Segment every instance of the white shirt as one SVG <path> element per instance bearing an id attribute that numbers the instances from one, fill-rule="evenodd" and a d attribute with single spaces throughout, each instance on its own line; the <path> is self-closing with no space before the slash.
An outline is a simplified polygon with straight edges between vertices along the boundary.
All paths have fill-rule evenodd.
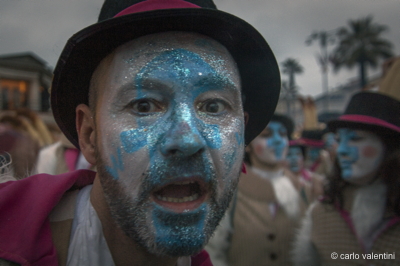
<path id="1" fill-rule="evenodd" d="M 93 265 L 100 266 L 115 266 L 109 249 L 106 241 L 104 237 L 101 223 L 90 201 L 90 192 L 92 188 L 92 184 L 83 188 L 78 194 L 76 202 L 75 214 L 72 226 L 70 242 L 68 251 L 67 266 L 89 266 Z M 177 266 L 191 266 L 191 257 L 182 257 L 178 259 Z"/>

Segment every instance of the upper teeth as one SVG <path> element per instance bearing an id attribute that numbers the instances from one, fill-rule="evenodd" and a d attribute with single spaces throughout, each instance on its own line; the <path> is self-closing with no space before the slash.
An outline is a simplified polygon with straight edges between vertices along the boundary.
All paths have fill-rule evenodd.
<path id="1" fill-rule="evenodd" d="M 174 185 L 183 185 L 192 184 L 196 182 L 194 181 L 182 181 L 180 182 L 175 182 Z"/>
<path id="2" fill-rule="evenodd" d="M 180 198 L 164 197 L 157 195 L 157 198 L 160 200 L 168 202 L 177 202 L 179 203 L 193 201 L 197 199 L 198 199 L 199 195 L 200 194 L 196 193 L 192 195 L 192 196 Z"/>

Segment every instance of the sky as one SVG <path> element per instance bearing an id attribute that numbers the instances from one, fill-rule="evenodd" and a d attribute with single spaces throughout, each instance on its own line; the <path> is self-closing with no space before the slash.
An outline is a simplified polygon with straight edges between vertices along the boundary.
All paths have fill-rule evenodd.
<path id="1" fill-rule="evenodd" d="M 381 36 L 392 42 L 394 46 L 394 53 L 400 56 L 400 0 L 213 0 L 219 9 L 238 16 L 253 25 L 264 37 L 272 49 L 279 64 L 288 58 L 294 58 L 304 67 L 304 73 L 296 76 L 296 82 L 300 89 L 300 94 L 315 96 L 322 92 L 322 81 L 321 72 L 315 57 L 319 50 L 317 41 L 308 47 L 304 42 L 313 31 L 330 31 L 347 25 L 349 19 L 358 19 L 372 14 L 374 22 L 389 26 L 389 31 Z M 67 40 L 75 33 L 87 26 L 96 23 L 103 0 L 0 0 L 0 55 L 31 51 L 47 62 L 53 69 Z M 330 91 L 358 76 L 358 72 L 356 68 L 352 70 L 343 69 L 336 73 L 330 70 L 328 79 Z M 369 70 L 370 75 L 379 75 L 380 70 Z M 287 76 L 282 73 L 282 80 L 286 80 Z"/>

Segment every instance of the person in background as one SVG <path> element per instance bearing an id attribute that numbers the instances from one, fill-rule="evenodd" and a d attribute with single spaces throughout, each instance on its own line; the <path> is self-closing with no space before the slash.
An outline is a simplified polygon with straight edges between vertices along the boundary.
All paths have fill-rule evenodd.
<path id="1" fill-rule="evenodd" d="M 331 132 L 330 132 L 326 129 L 325 128 L 324 133 L 322 139 L 323 139 L 324 145 L 324 150 L 328 152 L 332 167 L 333 167 L 334 162 L 336 157 L 336 151 L 338 146 L 338 142 L 337 142 L 335 133 Z"/>
<path id="2" fill-rule="evenodd" d="M 40 148 L 40 146 L 37 133 L 29 122 L 19 116 L 4 114 L 0 118 L 0 153 L 7 158 L 9 171 L 9 174 L 13 176 L 16 179 L 22 179 L 35 173 L 35 167 L 37 158 Z"/>
<path id="3" fill-rule="evenodd" d="M 351 99 L 344 114 L 338 118 L 328 123 L 328 128 L 337 135 L 338 143 L 336 162 L 322 201 L 309 208 L 296 241 L 293 260 L 299 265 L 400 265 L 400 259 L 394 255 L 400 252 L 400 246 L 398 240 L 400 236 L 400 184 L 398 176 L 400 161 L 400 119 L 397 115 L 400 111 L 400 58 L 386 61 L 383 69 L 378 92 L 364 92 L 354 95 Z M 350 254 L 355 254 L 347 260 L 332 259 L 332 252 L 336 252 L 334 258 Z"/>
<path id="4" fill-rule="evenodd" d="M 52 144 L 54 143 L 54 140 L 47 126 L 39 116 L 36 112 L 26 108 L 21 108 L 16 110 L 15 109 L 15 113 L 19 118 L 27 120 L 29 123 L 37 133 L 37 137 L 39 144 L 42 148 Z"/>
<path id="5" fill-rule="evenodd" d="M 312 203 L 313 201 L 323 194 L 324 177 L 312 172 L 305 168 L 305 162 L 304 164 L 305 156 L 305 151 L 306 149 L 304 141 L 301 139 L 289 140 L 289 148 L 287 158 L 288 168 L 300 181 L 302 188 L 300 193 L 305 197 L 308 204 Z"/>
<path id="6" fill-rule="evenodd" d="M 314 100 L 311 97 L 305 98 L 300 97 L 299 100 L 301 104 L 303 112 L 304 119 L 303 126 L 300 139 L 301 138 L 306 148 L 305 151 L 305 168 L 320 175 L 325 176 L 330 172 L 331 168 L 331 161 L 329 155 L 327 151 L 323 150 L 324 144 L 322 140 L 323 131 L 321 122 L 319 124 L 316 107 Z"/>
<path id="7" fill-rule="evenodd" d="M 285 169 L 289 138 L 293 131 L 293 122 L 289 117 L 275 113 L 269 124 L 246 148 L 246 173 L 241 174 L 237 194 L 215 235 L 206 248 L 216 266 L 228 265 L 235 266 L 290 265 L 290 248 L 298 225 L 306 206 L 306 200 L 299 192 L 301 185 L 298 179 Z"/>
<path id="8" fill-rule="evenodd" d="M 330 172 L 332 167 L 331 159 L 328 152 L 324 148 L 325 144 L 322 138 L 324 133 L 324 131 L 320 129 L 315 129 L 311 130 L 302 130 L 301 138 L 306 148 L 305 151 L 306 155 L 305 156 L 305 168 L 312 172 L 316 173 L 323 176 L 327 176 Z"/>
<path id="9" fill-rule="evenodd" d="M 337 161 L 325 192 L 323 200 L 310 206 L 295 244 L 293 259 L 296 265 L 400 265 L 399 257 L 390 259 L 371 257 L 371 254 L 391 254 L 400 253 L 400 247 L 398 240 L 400 236 L 400 185 L 398 177 L 400 157 L 400 118 L 393 114 L 400 113 L 400 101 L 381 93 L 363 92 L 353 96 L 348 105 L 344 114 L 337 119 L 328 123 L 329 129 L 336 133 L 338 138 Z M 357 254 L 347 259 L 340 259 L 347 254 Z M 331 257 L 334 252 L 339 255 L 338 259 Z"/>
<path id="10" fill-rule="evenodd" d="M 55 143 L 40 150 L 37 161 L 36 168 L 37 173 L 45 173 L 49 174 L 56 175 L 81 169 L 88 169 L 95 170 L 95 167 L 88 162 L 80 151 L 63 135 L 61 135 L 61 139 Z"/>

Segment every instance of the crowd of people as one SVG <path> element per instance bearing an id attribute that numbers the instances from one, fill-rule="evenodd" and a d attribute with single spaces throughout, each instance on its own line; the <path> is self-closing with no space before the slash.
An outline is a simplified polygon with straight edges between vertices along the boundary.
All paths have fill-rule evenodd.
<path id="1" fill-rule="evenodd" d="M 400 165 L 400 149 L 399 144 L 400 122 L 398 114 L 400 113 L 400 58 L 390 59 L 392 67 L 381 80 L 379 91 L 365 91 L 357 93 L 352 97 L 343 115 L 333 119 L 319 129 L 307 129 L 306 124 L 317 125 L 316 121 L 306 120 L 301 134 L 293 134 L 293 122 L 286 116 L 275 114 L 263 132 L 248 145 L 245 150 L 246 174 L 242 173 L 237 192 L 224 219 L 206 248 L 210 254 L 215 265 L 223 266 L 234 265 L 297 265 L 301 266 L 316 265 L 399 265 L 399 259 L 394 256 L 400 250 L 397 241 L 399 237 L 400 223 L 400 182 L 397 175 Z"/>
<path id="2" fill-rule="evenodd" d="M 88 163 L 77 148 L 72 144 L 67 139 L 54 124 L 46 124 L 37 112 L 25 108 L 21 108 L 16 110 L 8 110 L 0 113 L 0 154 L 3 164 L 3 172 L 7 171 L 8 175 L 2 175 L 1 182 L 12 180 L 19 180 L 37 173 L 59 174 L 80 169 L 91 169 L 95 168 Z"/>
<path id="3" fill-rule="evenodd" d="M 385 64 L 379 91 L 361 91 L 352 97 L 343 114 L 324 124 L 318 123 L 312 101 L 302 100 L 305 122 L 300 126 L 286 115 L 275 112 L 280 90 L 279 69 L 273 54 L 264 38 L 247 22 L 217 9 L 212 0 L 143 0 L 105 0 L 99 16 L 99 21 L 74 35 L 68 42 L 55 69 L 51 92 L 52 113 L 60 129 L 55 132 L 33 110 L 21 109 L 0 113 L 0 265 L 163 265 L 167 266 L 360 265 L 400 265 L 400 180 L 397 176 L 400 164 L 400 59 L 396 58 Z"/>

